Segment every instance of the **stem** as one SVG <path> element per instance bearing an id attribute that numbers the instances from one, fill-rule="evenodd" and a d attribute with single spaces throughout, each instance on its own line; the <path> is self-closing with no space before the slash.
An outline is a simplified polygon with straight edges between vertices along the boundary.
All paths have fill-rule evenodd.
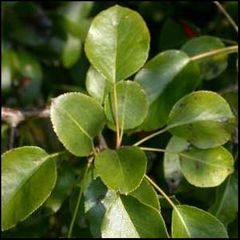
<path id="1" fill-rule="evenodd" d="M 238 34 L 238 27 L 234 20 L 232 18 L 223 7 L 218 1 L 214 1 L 214 3 L 225 16 L 228 20 L 230 24 L 234 27 L 235 30 Z"/>
<path id="2" fill-rule="evenodd" d="M 9 134 L 8 145 L 8 149 L 12 149 L 14 146 L 14 141 L 16 133 L 16 127 L 15 126 L 11 126 L 9 132 L 10 130 Z"/>
<path id="3" fill-rule="evenodd" d="M 134 144 L 133 145 L 133 146 L 137 146 L 150 139 L 154 137 L 163 133 L 168 130 L 167 126 L 166 128 L 164 128 L 146 137 L 142 139 Z"/>
<path id="4" fill-rule="evenodd" d="M 154 188 L 166 199 L 173 208 L 174 209 L 176 209 L 176 207 L 172 200 L 166 195 L 168 194 L 165 194 L 165 193 L 152 179 L 146 175 L 145 176 L 145 177 Z"/>
<path id="5" fill-rule="evenodd" d="M 121 144 L 120 140 L 119 125 L 118 112 L 117 95 L 116 84 L 114 84 L 114 100 L 115 116 L 116 132 L 116 148 L 118 148 Z"/>
<path id="6" fill-rule="evenodd" d="M 67 238 L 71 238 L 72 232 L 76 218 L 79 208 L 81 199 L 83 192 L 83 188 L 81 185 L 80 190 L 77 201 L 73 216 L 70 224 L 68 233 Z M 91 161 L 89 160 L 86 168 L 84 174 L 82 182 L 83 181 L 84 181 L 87 171 L 91 163 Z"/>
<path id="7" fill-rule="evenodd" d="M 235 46 L 232 46 L 224 48 L 211 51 L 200 54 L 192 57 L 191 60 L 194 61 L 199 60 L 205 58 L 211 57 L 216 55 L 224 53 L 227 54 L 238 52 L 238 45 L 233 45 Z"/>
<path id="8" fill-rule="evenodd" d="M 141 150 L 148 151 L 161 152 L 165 152 L 172 153 L 164 149 L 156 148 L 141 147 L 140 147 Z"/>

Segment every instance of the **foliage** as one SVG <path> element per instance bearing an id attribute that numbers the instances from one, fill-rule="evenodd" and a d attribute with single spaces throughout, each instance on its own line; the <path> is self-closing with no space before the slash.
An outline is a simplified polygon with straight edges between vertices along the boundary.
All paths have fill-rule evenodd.
<path id="1" fill-rule="evenodd" d="M 182 2 L 171 4 L 167 2 L 130 2 L 117 5 L 111 2 L 98 3 L 94 2 L 3 2 L 2 87 L 4 110 L 2 129 L 2 236 L 7 237 L 40 237 L 167 238 L 225 237 L 237 236 L 237 143 L 236 139 L 237 125 L 237 94 L 235 78 L 236 72 L 236 54 L 238 47 L 234 41 L 236 37 L 229 24 L 225 23 L 224 15 L 236 27 L 219 3 L 195 3 L 202 8 L 192 9 L 192 3 Z M 223 5 L 237 19 L 237 3 L 230 2 Z M 201 22 L 195 20 L 195 14 L 204 14 L 208 17 Z M 189 8 L 192 15 L 184 16 Z M 36 113 L 36 108 L 47 108 Z M 24 107 L 23 111 L 13 109 Z M 161 31 L 155 31 L 160 25 Z"/>

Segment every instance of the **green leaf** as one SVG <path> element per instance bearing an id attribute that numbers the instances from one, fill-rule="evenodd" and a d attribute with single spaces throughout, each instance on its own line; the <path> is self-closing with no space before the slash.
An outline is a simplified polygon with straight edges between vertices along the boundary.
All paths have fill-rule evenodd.
<path id="1" fill-rule="evenodd" d="M 110 90 L 111 88 L 111 83 L 104 78 L 94 67 L 90 66 L 90 67 L 88 70 L 86 78 L 86 88 L 89 94 L 94 98 L 101 104 L 104 102 L 105 98 Z"/>
<path id="2" fill-rule="evenodd" d="M 191 57 L 207 52 L 218 49 L 224 48 L 225 46 L 219 38 L 210 36 L 199 36 L 201 37 L 197 37 L 190 40 L 182 46 L 182 50 L 184 51 Z M 201 78 L 208 80 L 215 78 L 221 74 L 227 67 L 228 54 L 221 54 L 221 55 L 217 55 L 213 57 L 202 59 L 196 61 L 200 64 L 201 72 Z"/>
<path id="3" fill-rule="evenodd" d="M 50 115 L 54 130 L 59 139 L 67 149 L 73 154 L 77 156 L 86 156 L 90 154 L 93 148 L 93 138 L 99 134 L 103 128 L 105 123 L 105 116 L 103 111 L 101 107 L 95 100 L 90 97 L 80 93 L 67 93 L 61 95 L 53 100 L 50 111 Z"/>
<path id="4" fill-rule="evenodd" d="M 2 92 L 7 91 L 11 88 L 12 76 L 12 71 L 11 66 L 10 55 L 9 57 L 10 51 L 3 48 L 1 57 L 2 55 L 1 70 L 1 80 L 2 78 L 1 85 Z"/>
<path id="5" fill-rule="evenodd" d="M 42 78 L 42 69 L 40 64 L 36 57 L 28 52 L 26 51 L 20 50 L 15 52 L 14 52 L 12 56 L 13 56 L 13 65 L 16 70 L 17 71 L 24 77 L 28 77 L 34 80 L 36 85 L 36 82 L 40 82 Z"/>
<path id="6" fill-rule="evenodd" d="M 90 21 L 87 18 L 92 8 L 93 4 L 94 3 L 90 1 L 88 2 L 76 2 L 70 1 L 72 2 L 64 2 L 63 6 L 58 10 L 59 12 L 63 17 L 64 21 L 63 23 L 65 28 L 67 32 L 71 33 L 74 36 L 78 38 L 79 38 L 80 36 L 81 40 L 85 40 L 86 34 L 90 25 Z"/>
<path id="7" fill-rule="evenodd" d="M 210 207 L 209 212 L 210 212 L 223 222 L 226 227 L 229 223 L 233 222 L 237 215 L 238 211 L 238 175 L 236 171 L 234 174 L 230 175 L 226 181 L 220 186 L 217 188 L 216 193 L 216 198 L 214 204 Z"/>
<path id="8" fill-rule="evenodd" d="M 114 190 L 124 194 L 127 194 L 132 191 L 136 189 L 140 184 L 143 179 L 144 175 L 146 171 L 147 159 L 143 151 L 136 147 L 121 147 L 120 149 L 114 150 L 107 149 L 97 155 L 95 160 L 95 164 L 96 170 L 98 174 L 107 187 Z"/>
<path id="9" fill-rule="evenodd" d="M 144 91 L 138 83 L 130 81 L 121 81 L 116 85 L 117 105 L 118 120 L 120 128 L 125 130 L 128 129 L 132 129 L 140 125 L 144 120 L 147 114 L 148 108 L 148 103 L 146 95 Z M 108 120 L 112 126 L 115 122 L 115 118 L 114 93 L 113 88 L 109 95 L 105 101 L 105 110 L 106 116 Z"/>
<path id="10" fill-rule="evenodd" d="M 235 122 L 235 118 L 227 102 L 221 96 L 214 92 L 208 91 L 198 91 L 190 94 L 180 99 L 174 106 L 171 111 L 169 115 L 168 124 L 169 131 L 174 135 L 184 138 L 189 142 L 196 146 L 196 147 L 204 149 L 216 147 L 224 144 L 231 138 L 231 134 L 234 128 Z"/>
<path id="11" fill-rule="evenodd" d="M 57 175 L 55 162 L 51 156 L 46 153 L 43 149 L 36 147 L 32 147 L 21 147 L 10 150 L 6 152 L 2 155 L 2 221 L 2 230 L 6 230 L 14 226 L 19 222 L 25 219 L 43 204 L 49 196 L 55 186 Z"/>
<path id="12" fill-rule="evenodd" d="M 70 34 L 68 34 L 67 39 L 65 45 L 63 49 L 62 56 L 63 66 L 67 68 L 69 68 L 73 66 L 77 61 L 80 57 L 82 44 L 80 38 L 77 38 Z"/>
<path id="13" fill-rule="evenodd" d="M 178 205 L 173 209 L 172 220 L 172 237 L 175 238 L 228 238 L 227 232 L 223 224 L 215 217 L 209 213 L 195 207 L 184 205 Z"/>
<path id="14" fill-rule="evenodd" d="M 193 185 L 199 187 L 214 187 L 219 185 L 225 180 L 227 176 L 233 172 L 233 168 L 234 162 L 233 158 L 230 152 L 223 147 L 220 147 L 208 149 L 198 149 L 193 147 L 192 149 L 185 151 L 180 154 L 180 159 L 181 169 L 183 174 L 187 180 Z"/>
<path id="15" fill-rule="evenodd" d="M 199 78 L 200 74 L 199 68 L 196 63 L 192 62 L 188 56 L 184 52 L 176 50 L 169 50 L 161 53 L 156 56 L 147 63 L 136 75 L 134 80 L 141 84 L 141 85 L 145 91 L 151 105 L 149 109 L 148 115 L 143 124 L 142 127 L 145 131 L 153 130 L 161 127 L 166 124 L 169 113 L 171 109 L 176 102 L 178 100 L 186 94 L 194 90 L 199 82 Z"/>
<path id="16" fill-rule="evenodd" d="M 143 179 L 143 180 L 140 185 L 137 189 L 130 193 L 130 195 L 134 197 L 140 202 L 146 205 L 158 209 L 156 210 L 160 210 L 160 206 L 157 193 L 156 192 L 154 189 L 146 179 Z"/>
<path id="17" fill-rule="evenodd" d="M 86 38 L 85 48 L 86 54 L 92 65 L 108 80 L 112 82 L 123 80 L 135 73 L 145 62 L 148 56 L 150 38 L 147 26 L 141 16 L 136 11 L 116 5 L 98 14 L 93 20 Z"/>
<path id="18" fill-rule="evenodd" d="M 166 148 L 166 152 L 164 154 L 163 167 L 164 173 L 164 177 L 167 183 L 168 187 L 172 190 L 178 187 L 181 181 L 182 177 L 180 162 L 178 153 L 179 153 L 185 150 L 189 147 L 189 144 L 185 139 L 174 136 L 173 136 L 168 143 Z"/>
<path id="19" fill-rule="evenodd" d="M 58 177 L 56 185 L 52 192 L 51 196 L 48 199 L 45 203 L 45 206 L 49 208 L 55 213 L 60 209 L 63 203 L 68 196 L 69 196 L 73 189 L 74 185 L 76 181 L 75 177 L 76 177 L 72 168 L 69 166 L 63 163 L 61 164 L 61 168 L 58 169 Z"/>
<path id="20" fill-rule="evenodd" d="M 99 177 L 94 180 L 91 183 L 84 194 L 85 200 L 84 204 L 86 216 L 89 221 L 90 228 L 91 232 L 92 233 L 94 238 L 100 238 L 101 236 L 101 226 L 102 220 L 106 211 L 105 207 L 102 201 L 104 198 L 107 192 L 107 188 L 106 187 L 102 182 Z"/>
<path id="21" fill-rule="evenodd" d="M 105 214 L 102 224 L 101 229 L 103 238 L 161 238 L 167 238 L 168 236 L 164 221 L 162 217 L 159 212 L 155 209 L 145 205 L 141 203 L 133 197 L 129 196 L 119 196 L 112 203 L 110 207 Z"/>

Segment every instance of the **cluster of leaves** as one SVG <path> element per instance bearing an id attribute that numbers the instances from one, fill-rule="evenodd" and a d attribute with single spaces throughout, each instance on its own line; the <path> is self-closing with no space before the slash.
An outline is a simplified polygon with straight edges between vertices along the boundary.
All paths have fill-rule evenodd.
<path id="1" fill-rule="evenodd" d="M 50 118 L 54 132 L 67 151 L 49 154 L 40 147 L 32 146 L 18 147 L 5 152 L 2 156 L 2 230 L 11 236 L 11 228 L 20 222 L 20 230 L 31 226 L 27 219 L 41 222 L 48 217 L 50 226 L 62 225 L 60 234 L 71 236 L 113 237 L 117 238 L 132 237 L 160 238 L 211 237 L 227 237 L 232 234 L 237 214 L 237 173 L 234 166 L 236 160 L 233 156 L 235 144 L 231 141 L 236 125 L 236 107 L 234 103 L 235 95 L 220 94 L 209 90 L 204 90 L 205 83 L 222 75 L 228 65 L 228 53 L 236 51 L 236 47 L 225 48 L 224 44 L 219 38 L 206 35 L 178 41 L 165 43 L 169 27 L 177 23 L 167 20 L 163 27 L 160 42 L 166 44 L 158 55 L 147 61 L 150 48 L 150 35 L 148 27 L 139 13 L 131 9 L 116 5 L 101 12 L 92 20 L 87 17 L 93 2 L 65 4 L 59 8 L 59 13 L 54 16 L 61 29 L 58 33 L 65 41 L 45 32 L 48 41 L 41 40 L 36 36 L 36 32 L 19 21 L 20 28 L 31 34 L 31 38 L 26 39 L 15 29 L 9 33 L 11 38 L 31 47 L 45 58 L 48 51 L 56 51 L 56 59 L 60 53 L 62 66 L 71 69 L 71 74 L 76 74 L 77 63 L 83 41 L 86 56 L 91 65 L 86 74 L 86 93 L 82 90 L 63 94 L 51 100 Z M 33 97 L 34 88 L 40 89 L 38 84 L 42 78 L 41 66 L 27 51 L 21 49 L 13 50 L 11 46 L 4 46 L 3 61 L 4 88 L 7 96 L 13 78 L 29 77 L 31 82 L 26 91 Z M 157 163 L 157 174 L 152 170 L 154 163 L 149 152 L 164 152 L 162 164 Z M 17 8 L 20 15 L 25 13 L 19 2 L 13 5 L 6 5 L 4 14 Z M 154 175 L 160 185 L 176 195 L 169 197 L 148 175 Z M 30 12 L 44 14 L 32 3 L 27 3 Z M 217 194 L 212 199 L 205 199 L 210 192 Z M 13 20 L 7 18 L 5 22 L 11 26 Z M 71 210 L 65 206 L 68 197 Z M 69 222 L 62 219 L 65 213 Z M 151 140 L 143 148 L 142 143 Z M 24 96 L 28 96 L 27 92 L 20 91 Z M 206 58 L 205 53 L 210 53 L 210 57 Z M 42 59 L 48 64 L 49 59 Z M 76 23 L 83 22 L 81 27 Z"/>

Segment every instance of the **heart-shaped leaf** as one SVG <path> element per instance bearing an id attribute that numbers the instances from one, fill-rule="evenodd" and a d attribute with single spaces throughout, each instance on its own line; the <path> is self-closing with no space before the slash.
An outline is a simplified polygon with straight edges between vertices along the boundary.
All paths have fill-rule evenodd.
<path id="1" fill-rule="evenodd" d="M 85 48 L 86 54 L 92 65 L 108 80 L 112 82 L 116 82 L 125 79 L 137 71 L 145 62 L 148 56 L 150 38 L 147 26 L 141 16 L 136 11 L 116 5 L 100 13 L 93 19 L 86 39 Z"/>
<path id="2" fill-rule="evenodd" d="M 233 222 L 237 215 L 238 211 L 238 175 L 236 171 L 234 174 L 230 175 L 226 181 L 220 186 L 216 189 L 216 198 L 214 204 L 210 207 L 209 211 L 213 214 L 219 219 L 227 226 L 229 223 Z"/>
<path id="3" fill-rule="evenodd" d="M 50 111 L 50 115 L 54 130 L 57 135 L 59 139 L 69 151 L 73 154 L 77 156 L 86 156 L 92 152 L 93 146 L 93 138 L 100 133 L 104 126 L 105 122 L 105 116 L 103 111 L 100 105 L 92 98 L 83 94 L 79 93 L 68 93 L 59 96 L 53 100 Z"/>
<path id="4" fill-rule="evenodd" d="M 140 184 L 143 179 L 146 169 L 147 160 L 144 152 L 137 147 L 121 147 L 120 149 L 114 150 L 107 149 L 97 155 L 95 161 L 95 166 L 98 174 L 107 187 L 114 190 L 124 194 L 127 194 L 132 191 L 136 189 Z"/>
<path id="5" fill-rule="evenodd" d="M 102 104 L 104 102 L 105 98 L 110 90 L 112 84 L 103 77 L 94 67 L 90 66 L 90 67 L 87 73 L 86 80 L 86 88 L 89 94 L 94 98 L 100 103 Z"/>
<path id="6" fill-rule="evenodd" d="M 171 111 L 169 115 L 168 124 L 169 131 L 174 135 L 184 138 L 189 142 L 196 146 L 196 147 L 204 149 L 216 147 L 222 145 L 228 141 L 234 128 L 235 122 L 235 118 L 227 102 L 221 96 L 214 92 L 208 91 L 198 91 L 190 94 L 180 99 L 174 106 Z"/>
<path id="7" fill-rule="evenodd" d="M 155 208 L 158 210 L 160 210 L 160 206 L 158 196 L 155 190 L 154 189 L 146 179 L 143 179 L 143 180 L 140 185 L 137 189 L 130 193 L 130 195 L 134 197 L 139 201 L 144 204 Z"/>
<path id="8" fill-rule="evenodd" d="M 130 81 L 121 81 L 116 85 L 117 105 L 118 122 L 121 129 L 132 129 L 140 125 L 144 120 L 147 114 L 148 108 L 148 103 L 146 95 L 144 91 L 138 83 Z M 112 126 L 115 122 L 115 118 L 114 93 L 113 88 L 109 95 L 106 99 L 105 104 L 105 109 L 106 117 Z"/>
<path id="9" fill-rule="evenodd" d="M 164 172 L 164 177 L 167 183 L 169 188 L 173 190 L 174 189 L 178 187 L 182 178 L 182 174 L 181 169 L 179 157 L 178 153 L 182 152 L 188 148 L 189 144 L 185 139 L 174 136 L 173 136 L 168 143 L 167 148 L 166 146 L 166 151 L 164 154 L 163 168 Z"/>
<path id="10" fill-rule="evenodd" d="M 2 181 L 1 179 L 2 187 L 2 230 L 6 230 L 15 226 L 18 222 L 22 221 L 26 218 L 42 205 L 49 196 L 55 186 L 57 175 L 55 162 L 51 156 L 46 153 L 43 149 L 36 147 L 19 147 L 5 152 L 2 156 Z"/>
<path id="11" fill-rule="evenodd" d="M 167 238 L 168 236 L 164 221 L 159 211 L 151 207 L 145 205 L 140 202 L 136 199 L 130 196 L 118 196 L 112 203 L 110 208 L 106 212 L 102 223 L 101 230 L 103 238 Z"/>
<path id="12" fill-rule="evenodd" d="M 224 48 L 225 46 L 219 38 L 211 36 L 199 36 L 201 37 L 196 37 L 192 39 L 191 39 L 183 45 L 182 50 L 186 52 L 189 56 L 193 57 L 202 53 L 205 53 L 210 51 L 213 50 Z M 208 80 L 215 78 L 221 74 L 227 67 L 228 54 L 221 54 L 221 55 L 217 55 L 213 57 L 198 60 L 196 61 L 200 64 L 201 72 L 201 78 Z"/>
<path id="13" fill-rule="evenodd" d="M 178 205 L 173 209 L 172 220 L 172 237 L 175 238 L 228 238 L 227 232 L 223 224 L 215 217 L 209 213 L 195 207 L 184 205 Z"/>
<path id="14" fill-rule="evenodd" d="M 233 172 L 233 166 L 234 162 L 231 153 L 223 147 L 216 147 L 218 148 L 205 149 L 201 149 L 193 148 L 187 151 L 182 152 L 180 155 L 180 159 L 181 169 L 183 174 L 188 181 L 192 184 L 198 187 L 214 187 L 219 185 L 225 180 L 227 176 Z"/>
<path id="15" fill-rule="evenodd" d="M 173 50 L 169 50 L 161 53 L 156 56 L 147 63 L 136 75 L 134 80 L 141 84 L 146 93 L 150 103 L 151 104 L 149 110 L 148 115 L 141 127 L 147 131 L 159 128 L 166 124 L 169 113 L 172 107 L 176 102 L 178 100 L 186 94 L 194 90 L 199 82 L 200 72 L 199 68 L 196 63 L 192 62 L 190 58 L 183 51 Z"/>

